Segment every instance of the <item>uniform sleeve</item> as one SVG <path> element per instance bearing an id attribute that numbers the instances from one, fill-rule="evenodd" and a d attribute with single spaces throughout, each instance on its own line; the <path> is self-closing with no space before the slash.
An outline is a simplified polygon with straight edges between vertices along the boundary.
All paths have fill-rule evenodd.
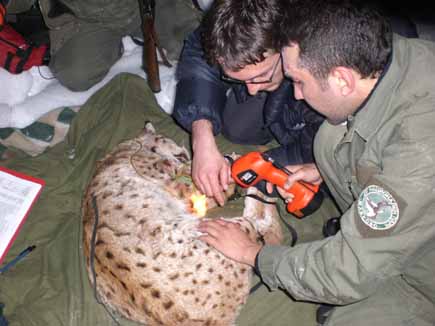
<path id="1" fill-rule="evenodd" d="M 376 290 L 379 284 L 392 277 L 405 275 L 421 255 L 429 250 L 434 250 L 435 226 L 434 220 L 435 202 L 434 180 L 435 156 L 435 114 L 429 106 L 425 112 L 406 117 L 396 127 L 394 132 L 382 136 L 390 139 L 385 147 L 375 143 L 371 148 L 381 157 L 376 172 L 369 176 L 355 201 L 341 218 L 341 230 L 335 236 L 317 241 L 301 244 L 292 248 L 277 246 L 265 246 L 260 252 L 257 258 L 258 269 L 264 282 L 272 289 L 282 288 L 288 291 L 295 299 L 329 303 L 338 305 L 351 303 L 366 298 Z"/>
<path id="2" fill-rule="evenodd" d="M 226 98 L 226 93 L 228 86 L 220 80 L 220 72 L 218 68 L 210 66 L 205 59 L 200 40 L 200 30 L 197 29 L 187 37 L 177 68 L 177 81 L 176 94 L 173 113 L 175 120 L 184 128 L 190 132 L 191 128 L 193 122 L 200 119 L 207 119 L 213 124 L 213 131 L 215 135 L 221 132 L 221 112 L 225 106 Z"/>

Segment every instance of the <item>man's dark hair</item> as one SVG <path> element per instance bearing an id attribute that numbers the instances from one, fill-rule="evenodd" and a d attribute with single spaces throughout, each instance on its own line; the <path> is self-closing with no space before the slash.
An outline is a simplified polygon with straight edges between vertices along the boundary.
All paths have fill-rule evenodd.
<path id="1" fill-rule="evenodd" d="M 247 65 L 257 63 L 263 61 L 265 52 L 273 49 L 273 43 L 272 39 L 273 31 L 276 27 L 282 13 L 282 4 L 285 3 L 291 4 L 291 0 L 215 0 L 213 4 L 204 17 L 202 23 L 202 42 L 206 57 L 210 64 L 215 64 L 220 63 L 230 70 L 238 71 Z"/>
<path id="2" fill-rule="evenodd" d="M 361 74 L 362 78 L 372 78 L 382 71 L 386 65 L 392 49 L 392 34 L 390 26 L 386 19 L 372 6 L 367 6 L 360 2 L 345 0 L 300 0 L 284 12 L 278 28 L 275 29 L 275 48 L 279 49 L 292 43 L 298 44 L 300 51 L 300 65 L 310 71 L 316 78 L 325 79 L 334 67 L 343 66 L 351 68 Z"/>

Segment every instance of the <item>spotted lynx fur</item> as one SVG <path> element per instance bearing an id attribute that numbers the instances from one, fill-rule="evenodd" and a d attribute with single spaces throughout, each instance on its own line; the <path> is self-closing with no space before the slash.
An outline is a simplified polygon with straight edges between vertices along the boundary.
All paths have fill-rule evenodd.
<path id="1" fill-rule="evenodd" d="M 191 213 L 190 195 L 194 190 L 191 182 L 185 182 L 190 174 L 190 159 L 187 150 L 178 146 L 171 140 L 157 134 L 149 123 L 143 133 L 134 139 L 123 142 L 98 163 L 95 174 L 88 188 L 83 202 L 84 250 L 90 280 L 93 286 L 95 273 L 98 296 L 104 305 L 112 312 L 146 325 L 172 325 L 176 326 L 213 325 L 234 325 L 237 316 L 249 293 L 252 271 L 249 267 L 230 260 L 197 238 L 198 234 L 196 228 L 200 219 Z M 257 200 L 246 197 L 243 217 L 235 218 L 250 235 L 257 240 L 261 238 L 273 243 L 279 243 L 281 234 L 274 205 L 266 205 Z M 90 263 L 91 249 L 95 251 L 92 267 Z M 94 228 L 96 232 L 93 244 L 92 239 Z"/>

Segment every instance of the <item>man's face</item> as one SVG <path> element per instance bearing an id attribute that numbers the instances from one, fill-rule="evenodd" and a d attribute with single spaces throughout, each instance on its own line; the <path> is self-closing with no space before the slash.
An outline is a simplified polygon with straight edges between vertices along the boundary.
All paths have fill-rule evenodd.
<path id="1" fill-rule="evenodd" d="M 282 51 L 283 68 L 285 76 L 293 81 L 294 89 L 294 95 L 297 100 L 304 100 L 314 109 L 326 117 L 329 122 L 333 124 L 339 124 L 347 119 L 347 114 L 345 114 L 343 99 L 340 96 L 335 86 L 329 79 L 320 81 L 313 76 L 308 70 L 298 65 L 299 59 L 299 48 L 296 44 L 286 47 Z"/>
<path id="2" fill-rule="evenodd" d="M 280 54 L 276 53 L 271 54 L 267 53 L 264 60 L 256 64 L 248 65 L 238 71 L 233 71 L 226 69 L 224 65 L 222 69 L 226 78 L 222 78 L 231 82 L 231 78 L 236 82 L 240 82 L 245 83 L 246 86 L 250 95 L 254 95 L 261 91 L 265 91 L 270 92 L 276 90 L 282 82 L 283 78 L 282 66 L 280 58 Z"/>

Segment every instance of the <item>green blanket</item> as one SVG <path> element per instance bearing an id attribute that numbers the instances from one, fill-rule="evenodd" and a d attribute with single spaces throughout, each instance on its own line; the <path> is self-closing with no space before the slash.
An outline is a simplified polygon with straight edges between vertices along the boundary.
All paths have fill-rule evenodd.
<path id="1" fill-rule="evenodd" d="M 82 107 L 73 121 L 65 141 L 36 157 L 31 157 L 18 153 L 4 165 L 10 168 L 45 179 L 46 186 L 13 245 L 7 257 L 7 262 L 29 245 L 37 245 L 35 250 L 6 273 L 0 276 L 0 302 L 5 304 L 5 315 L 11 326 L 57 326 L 62 325 L 81 326 L 133 325 L 137 324 L 121 319 L 115 322 L 101 305 L 96 302 L 84 266 L 81 243 L 81 202 L 84 190 L 93 173 L 95 162 L 120 142 L 138 134 L 146 121 L 151 121 L 158 132 L 170 137 L 180 144 L 189 147 L 189 135 L 177 126 L 169 116 L 160 109 L 144 80 L 132 75 L 124 74 L 117 77 L 98 92 Z M 238 325 L 278 326 L 283 325 L 315 325 L 315 304 L 295 302 L 281 291 L 270 292 L 262 286 L 251 295 L 238 320 Z M 323 219 L 312 216 L 300 221 L 286 214 L 285 218 L 297 229 L 303 242 L 320 236 Z M 241 214 L 243 201 L 238 200 L 212 213 L 227 216 Z M 224 152 L 244 152 L 255 149 L 254 147 L 239 147 L 219 138 L 219 145 Z"/>

